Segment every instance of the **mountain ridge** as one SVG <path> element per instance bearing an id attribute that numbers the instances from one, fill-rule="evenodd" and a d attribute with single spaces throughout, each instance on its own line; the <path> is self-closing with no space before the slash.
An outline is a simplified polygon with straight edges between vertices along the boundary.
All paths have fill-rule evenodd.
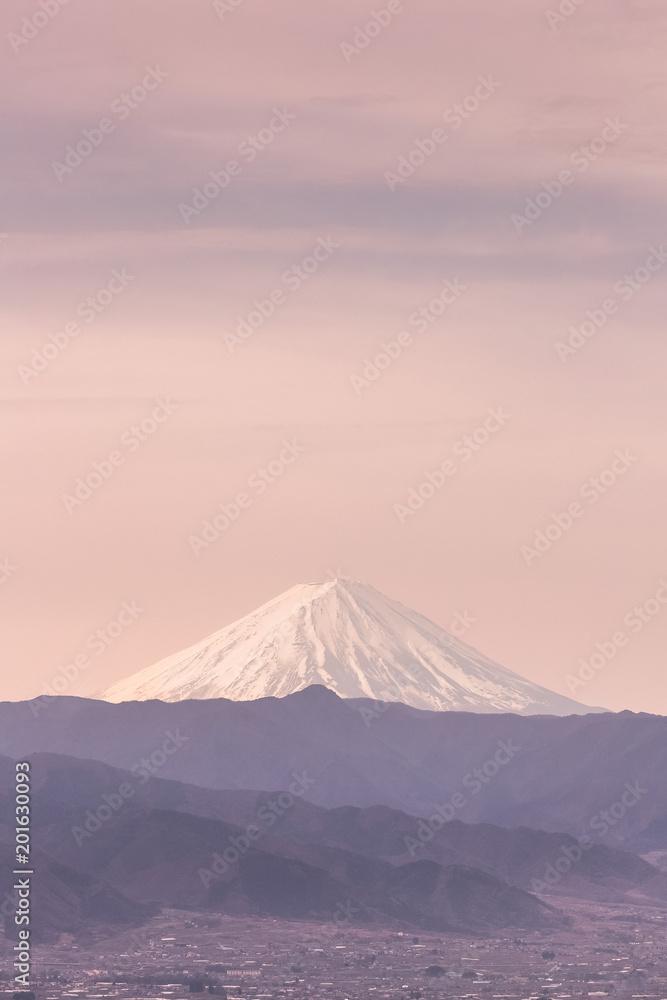
<path id="1" fill-rule="evenodd" d="M 285 790 L 303 768 L 317 781 L 303 796 L 322 807 L 385 805 L 418 817 L 429 817 L 436 806 L 453 802 L 457 792 L 464 794 L 465 804 L 456 809 L 456 818 L 508 827 L 524 826 L 579 836 L 584 828 L 597 839 L 591 820 L 620 800 L 627 782 L 640 781 L 647 791 L 630 810 L 618 806 L 623 817 L 613 826 L 614 844 L 621 833 L 627 846 L 644 851 L 667 848 L 667 718 L 628 712 L 559 717 L 424 711 L 397 703 L 381 704 L 368 699 L 346 700 L 319 686 L 284 697 L 242 702 L 219 699 L 168 703 L 159 701 L 112 703 L 68 696 L 0 704 L 0 753 L 22 760 L 29 753 L 43 751 L 102 761 L 125 770 L 136 769 L 143 758 L 153 758 L 154 774 L 213 789 Z M 478 793 L 463 778 L 486 765 L 491 778 Z M 509 744 L 522 748 L 496 772 L 495 756 L 501 743 Z M 167 732 L 179 740 L 178 752 L 162 753 Z M 171 741 L 166 750 L 177 750 Z"/>
<path id="2" fill-rule="evenodd" d="M 141 783 L 133 775 L 99 762 L 39 752 L 29 756 L 35 803 L 34 830 L 36 838 L 60 862 L 76 867 L 87 857 L 85 821 L 107 797 L 123 785 L 132 789 L 122 805 L 115 796 L 116 812 L 124 815 L 157 812 L 184 813 L 233 825 L 239 832 L 255 826 L 265 845 L 278 848 L 283 857 L 291 852 L 285 848 L 291 842 L 294 856 L 305 862 L 318 861 L 322 849 L 348 852 L 400 866 L 422 859 L 482 871 L 513 886 L 535 893 L 534 884 L 563 857 L 580 857 L 570 873 L 545 888 L 552 894 L 611 901 L 647 899 L 667 903 L 667 876 L 634 854 L 608 845 L 591 843 L 580 851 L 576 837 L 562 832 L 549 833 L 524 827 L 509 829 L 486 823 L 469 824 L 457 819 L 443 824 L 440 817 L 430 823 L 385 806 L 322 808 L 297 795 L 285 809 L 273 810 L 267 805 L 281 794 L 276 791 L 211 790 L 154 776 Z M 5 757 L 0 760 L 0 838 L 11 835 L 9 801 L 13 786 L 12 767 L 4 767 Z M 9 822 L 2 826 L 3 813 Z"/>
<path id="3" fill-rule="evenodd" d="M 112 789 L 129 786 L 130 775 L 101 775 L 100 765 L 35 759 L 35 778 L 46 769 L 46 784 L 36 783 L 33 840 L 46 843 L 59 871 L 86 885 L 96 878 L 100 887 L 109 885 L 115 905 L 175 908 L 206 912 L 334 921 L 343 901 L 358 922 L 399 922 L 409 927 L 482 934 L 508 927 L 561 927 L 569 922 L 556 908 L 526 891 L 473 866 L 438 862 L 432 858 L 409 859 L 400 869 L 380 857 L 355 853 L 348 846 L 287 839 L 262 824 L 241 826 L 224 819 L 144 805 L 137 798 L 124 800 Z M 92 797 L 84 814 L 84 801 L 68 807 L 67 793 L 79 792 L 88 775 L 111 779 L 103 820 L 93 813 L 99 801 Z M 57 767 L 60 780 L 48 796 L 49 765 Z M 8 793 L 0 797 L 0 807 L 5 814 L 10 812 L 11 785 L 5 786 Z M 179 790 L 167 788 L 167 797 Z M 36 885 L 43 885 L 39 871 Z"/>

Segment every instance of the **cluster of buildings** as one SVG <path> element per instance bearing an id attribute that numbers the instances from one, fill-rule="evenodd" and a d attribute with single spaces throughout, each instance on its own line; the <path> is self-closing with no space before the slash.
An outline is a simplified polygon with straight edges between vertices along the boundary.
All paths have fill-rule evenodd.
<path id="1" fill-rule="evenodd" d="M 145 928 L 102 941 L 78 942 L 65 936 L 56 944 L 37 947 L 34 966 L 35 980 L 31 985 L 38 1000 L 193 1000 L 213 994 L 231 1000 L 590 1000 L 667 1000 L 667 922 L 665 912 L 645 907 L 596 907 L 590 903 L 574 905 L 572 926 L 563 932 L 533 932 L 483 939 L 439 932 L 414 932 L 370 925 L 308 923 L 284 920 L 187 914 L 173 910 L 164 912 Z M 12 982 L 0 982 L 0 1000 L 13 997 Z"/>

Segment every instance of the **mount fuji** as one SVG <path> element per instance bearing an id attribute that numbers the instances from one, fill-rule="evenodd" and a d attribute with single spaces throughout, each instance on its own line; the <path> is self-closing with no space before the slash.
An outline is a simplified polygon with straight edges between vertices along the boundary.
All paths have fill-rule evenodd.
<path id="1" fill-rule="evenodd" d="M 282 697 L 313 685 L 322 685 L 344 698 L 367 698 L 385 702 L 401 702 L 419 709 L 497 713 L 568 715 L 605 711 L 599 708 L 589 708 L 529 681 L 484 656 L 420 614 L 388 598 L 367 584 L 338 579 L 321 584 L 299 585 L 200 642 L 109 687 L 97 697 L 114 703 L 155 699 L 168 702 L 196 699 L 226 698 L 235 701 L 249 701 L 267 697 Z"/>

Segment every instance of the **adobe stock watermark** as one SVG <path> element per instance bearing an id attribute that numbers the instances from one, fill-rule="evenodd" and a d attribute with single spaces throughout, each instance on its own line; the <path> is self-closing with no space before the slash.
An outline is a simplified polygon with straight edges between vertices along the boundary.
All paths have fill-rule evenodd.
<path id="1" fill-rule="evenodd" d="M 541 879 L 533 878 L 531 882 L 531 892 L 544 893 L 559 882 L 581 859 L 586 851 L 590 850 L 596 844 L 588 834 L 582 834 L 574 844 L 562 844 L 558 857 L 547 865 Z M 599 811 L 588 823 L 589 828 L 603 838 L 611 831 L 615 831 L 616 826 L 649 790 L 643 787 L 641 781 L 637 780 L 632 784 L 626 783 L 619 799 L 607 808 Z"/>
<path id="2" fill-rule="evenodd" d="M 232 865 L 238 862 L 247 852 L 294 804 L 297 799 L 303 796 L 308 789 L 316 783 L 316 779 L 308 777 L 307 771 L 303 771 L 301 775 L 293 772 L 293 780 L 286 791 L 276 793 L 274 798 L 266 800 L 257 811 L 257 818 L 264 828 L 256 824 L 248 824 L 241 836 L 230 836 L 227 847 L 220 852 L 214 852 L 210 868 L 199 868 L 198 875 L 207 890 L 211 883 L 219 879 L 229 871 Z"/>
<path id="3" fill-rule="evenodd" d="M 351 922 L 355 914 L 362 912 L 360 907 L 355 906 L 352 901 L 348 898 L 345 903 L 338 902 L 336 909 L 333 914 L 332 919 L 333 924 L 338 928 Z"/>
<path id="4" fill-rule="evenodd" d="M 192 190 L 192 200 L 190 204 L 184 203 L 179 204 L 178 209 L 184 223 L 188 225 L 195 219 L 230 186 L 233 180 L 242 174 L 245 164 L 234 158 L 229 160 L 221 170 L 208 172 L 209 179 L 203 185 Z M 267 149 L 297 116 L 284 107 L 281 109 L 274 107 L 272 116 L 267 125 L 254 134 L 249 135 L 237 146 L 237 155 L 248 164 L 252 163 L 260 153 Z"/>
<path id="5" fill-rule="evenodd" d="M 405 690 L 392 682 L 384 691 L 383 695 L 394 695 L 395 701 L 389 701 L 381 699 L 374 699 L 371 707 L 363 705 L 357 708 L 367 728 L 371 722 L 385 714 L 393 704 L 400 703 L 404 700 Z M 465 613 L 455 612 L 448 631 L 460 639 L 478 620 L 465 611 Z M 404 673 L 404 683 L 415 681 L 422 685 L 428 684 L 429 678 L 424 663 L 413 660 L 410 666 L 410 674 Z M 416 653 L 427 656 L 429 652 L 416 649 Z"/>
<path id="6" fill-rule="evenodd" d="M 447 822 L 451 822 L 459 811 L 467 805 L 468 801 L 462 792 L 456 790 L 447 802 L 434 807 L 434 813 L 427 819 L 421 819 L 418 824 L 415 836 L 404 835 L 404 843 L 411 856 L 415 856 L 416 851 L 432 840 L 436 832 L 442 829 Z M 511 740 L 498 740 L 496 752 L 478 767 L 468 772 L 461 780 L 461 784 L 470 791 L 471 796 L 478 795 L 493 779 L 522 749 Z"/>
<path id="7" fill-rule="evenodd" d="M 393 364 L 413 342 L 413 332 L 403 329 L 393 341 L 380 343 L 381 351 L 372 358 L 365 358 L 361 374 L 350 374 L 350 381 L 356 395 L 360 395 L 363 390 L 379 378 L 381 374 Z M 456 278 L 452 280 L 446 279 L 440 293 L 410 314 L 407 324 L 419 333 L 423 333 L 444 314 L 447 308 L 456 302 L 468 288 Z"/>
<path id="8" fill-rule="evenodd" d="M 586 508 L 577 501 L 572 501 L 565 511 L 558 513 L 552 513 L 549 523 L 542 529 L 538 529 L 535 533 L 532 545 L 521 545 L 521 553 L 527 565 L 530 566 L 552 548 L 574 525 L 575 521 L 580 519 L 586 514 Z M 579 490 L 580 496 L 588 501 L 588 506 L 593 506 L 621 480 L 639 459 L 627 449 L 623 450 L 617 449 L 613 460 L 608 467 L 596 476 L 592 476 L 582 484 Z"/>
<path id="9" fill-rule="evenodd" d="M 123 602 L 114 618 L 87 636 L 84 642 L 85 648 L 98 657 L 103 655 L 138 619 L 146 611 L 133 600 Z M 92 666 L 93 660 L 87 651 L 81 651 L 74 656 L 71 661 L 60 665 L 49 683 L 43 683 L 43 695 L 29 703 L 34 717 L 50 705 L 53 699 L 64 694 L 72 684 L 76 682 L 81 674 Z"/>
<path id="10" fill-rule="evenodd" d="M 242 512 L 252 506 L 253 498 L 250 493 L 243 491 L 237 494 L 232 502 L 218 504 L 219 513 L 202 523 L 201 536 L 190 534 L 188 541 L 194 554 L 199 556 L 201 551 L 210 547 L 240 517 Z M 256 469 L 246 480 L 247 486 L 253 491 L 255 496 L 260 496 L 266 492 L 270 486 L 283 476 L 286 470 L 290 466 L 306 451 L 306 447 L 298 443 L 295 438 L 290 441 L 284 439 L 282 449 L 276 458 L 269 462 L 267 466 Z"/>
<path id="11" fill-rule="evenodd" d="M 554 346 L 560 360 L 566 362 L 568 357 L 575 354 L 606 325 L 609 318 L 619 311 L 619 303 L 616 298 L 610 297 L 605 299 L 599 308 L 585 311 L 586 319 L 577 327 L 573 325 L 569 327 L 570 336 L 565 342 L 557 341 Z M 651 279 L 656 272 L 660 271 L 667 261 L 667 252 L 662 245 L 658 248 L 652 246 L 644 263 L 631 273 L 627 273 L 613 285 L 613 290 L 623 303 L 629 302 Z"/>
<path id="12" fill-rule="evenodd" d="M 10 557 L 4 557 L 0 562 L 0 586 L 8 582 L 15 574 L 18 571 L 18 567 L 12 563 Z"/>
<path id="13" fill-rule="evenodd" d="M 459 612 L 455 612 L 453 620 L 447 630 L 456 637 L 460 638 L 467 633 L 472 626 L 478 622 L 477 618 L 471 616 L 466 609 L 462 614 Z"/>
<path id="14" fill-rule="evenodd" d="M 391 24 L 395 17 L 405 11 L 404 3 L 400 0 L 388 0 L 385 7 L 371 11 L 368 21 L 355 27 L 352 33 L 352 38 L 350 42 L 344 41 L 340 43 L 339 47 L 345 61 L 350 64 L 353 58 L 364 50 Z"/>
<path id="15" fill-rule="evenodd" d="M 17 365 L 17 371 L 24 386 L 29 384 L 30 380 L 39 376 L 82 332 L 81 324 L 74 319 L 64 325 L 62 329 L 49 335 L 49 340 L 39 348 L 33 348 L 31 352 L 31 361 L 27 364 Z M 128 273 L 124 266 L 121 270 L 114 269 L 107 284 L 79 303 L 74 311 L 75 316 L 87 325 L 92 324 L 108 307 L 115 299 L 123 293 L 136 276 Z"/>
<path id="16" fill-rule="evenodd" d="M 392 508 L 400 524 L 404 524 L 445 486 L 446 482 L 458 473 L 459 467 L 453 459 L 448 457 L 442 461 L 435 470 L 425 472 L 423 481 L 415 487 L 409 488 L 405 503 L 395 503 Z M 469 462 L 473 456 L 489 443 L 511 417 L 501 406 L 494 409 L 489 409 L 487 417 L 469 434 L 465 435 L 452 446 L 452 455 L 460 457 L 463 464 Z"/>
<path id="17" fill-rule="evenodd" d="M 556 201 L 561 197 L 567 187 L 573 184 L 577 177 L 570 169 L 562 169 L 556 178 L 543 182 L 540 190 L 532 197 L 525 200 L 524 214 L 512 213 L 510 219 L 516 232 L 520 234 L 529 227 Z M 579 147 L 570 154 L 569 161 L 579 173 L 583 173 L 617 141 L 619 137 L 629 127 L 617 117 L 606 119 L 600 136 L 596 137 L 587 144 Z"/>
<path id="18" fill-rule="evenodd" d="M 550 9 L 545 12 L 545 16 L 548 23 L 552 30 L 556 30 L 561 24 L 566 22 L 587 0 L 561 0 L 557 10 Z"/>
<path id="19" fill-rule="evenodd" d="M 20 897 L 20 891 L 22 887 L 16 880 L 12 888 L 14 892 L 6 891 L 0 908 L 0 913 L 4 918 L 5 935 L 7 932 L 7 928 L 11 926 L 13 933 L 15 933 L 17 924 L 17 918 L 23 916 Z"/>
<path id="20" fill-rule="evenodd" d="M 19 31 L 8 33 L 8 41 L 14 52 L 18 54 L 23 46 L 27 45 L 32 40 L 55 18 L 63 6 L 67 5 L 71 0 L 40 0 L 38 7 L 31 15 L 23 17 Z"/>
<path id="21" fill-rule="evenodd" d="M 381 699 L 374 700 L 372 708 L 362 705 L 357 709 L 367 729 L 375 718 L 380 718 L 393 705 L 399 703 L 403 700 L 404 692 L 398 684 L 390 683 L 382 693 L 386 696 L 392 696 L 396 699 L 392 701 Z M 404 678 L 406 683 L 413 681 L 423 684 L 427 683 L 426 670 L 423 663 L 415 660 L 410 664 L 410 674 L 405 673 Z"/>
<path id="22" fill-rule="evenodd" d="M 109 453 L 107 457 L 93 463 L 93 469 L 77 479 L 72 493 L 61 494 L 61 499 L 69 515 L 93 496 L 112 476 L 118 468 L 124 464 L 128 456 L 134 453 L 155 434 L 158 429 L 181 406 L 168 400 L 156 399 L 156 405 L 150 414 L 126 430 L 120 437 L 120 447 Z"/>
<path id="23" fill-rule="evenodd" d="M 424 138 L 415 140 L 414 146 L 407 154 L 403 154 L 399 157 L 394 171 L 385 171 L 383 176 L 391 191 L 394 191 L 416 172 L 448 139 L 448 133 L 439 125 Z M 454 131 L 458 129 L 502 86 L 490 75 L 486 77 L 480 76 L 474 91 L 469 94 L 459 103 L 454 104 L 443 113 L 442 118 Z"/>
<path id="24" fill-rule="evenodd" d="M 395 696 L 396 701 L 374 700 L 372 709 L 363 704 L 357 710 L 364 721 L 364 725 L 368 727 L 374 719 L 379 719 L 393 705 L 402 701 L 405 693 L 397 684 L 390 684 L 384 693 Z M 455 611 L 448 630 L 453 635 L 460 640 L 479 619 L 473 617 L 468 611 Z M 427 680 L 425 665 L 414 660 L 410 667 L 410 676 L 405 675 L 405 679 L 425 684 Z M 428 660 L 429 650 L 418 649 L 415 651 Z M 293 611 L 299 610 L 296 606 Z"/>
<path id="25" fill-rule="evenodd" d="M 639 633 L 661 613 L 667 604 L 667 581 L 662 577 L 655 593 L 642 604 L 636 605 L 623 617 L 623 623 L 630 631 L 630 635 L 625 631 L 620 629 L 614 632 L 610 638 L 594 644 L 596 651 L 587 659 L 582 657 L 579 661 L 579 668 L 576 675 L 567 674 L 565 680 L 571 694 L 575 695 L 578 689 L 585 686 L 591 680 L 615 657 L 618 651 L 628 645 L 631 637 Z"/>
<path id="26" fill-rule="evenodd" d="M 67 145 L 63 161 L 53 161 L 51 165 L 58 182 L 62 183 L 65 177 L 72 174 L 80 166 L 103 144 L 107 136 L 115 132 L 118 122 L 124 122 L 139 107 L 143 104 L 151 93 L 158 89 L 169 74 L 158 67 L 146 67 L 146 71 L 141 81 L 128 92 L 121 93 L 111 104 L 110 111 L 117 121 L 107 116 L 101 118 L 95 126 L 82 130 L 81 137 L 74 145 Z"/>
<path id="27" fill-rule="evenodd" d="M 220 20 L 224 21 L 227 15 L 235 12 L 246 0 L 213 0 L 212 5 Z"/>
<path id="28" fill-rule="evenodd" d="M 245 317 L 239 316 L 235 334 L 225 333 L 222 338 L 231 354 L 236 348 L 246 342 L 274 314 L 276 309 L 288 302 L 288 294 L 281 286 L 276 286 L 265 299 L 257 299 L 253 301 L 253 310 Z M 291 293 L 297 293 L 304 283 L 318 271 L 322 264 L 329 260 L 335 251 L 342 245 L 335 242 L 330 235 L 325 238 L 319 237 L 312 252 L 297 264 L 293 265 L 282 274 L 281 283 Z"/>
<path id="29" fill-rule="evenodd" d="M 136 785 L 145 783 L 151 777 L 156 776 L 165 765 L 170 757 L 177 753 L 191 737 L 181 733 L 180 726 L 174 734 L 171 730 L 165 731 L 165 739 L 161 745 L 147 757 L 131 766 L 130 771 L 135 778 L 135 785 L 128 782 L 122 782 L 116 791 L 102 794 L 102 802 L 93 810 L 87 809 L 81 825 L 72 825 L 71 834 L 80 849 L 86 840 L 92 838 L 113 816 L 117 814 L 136 793 Z"/>

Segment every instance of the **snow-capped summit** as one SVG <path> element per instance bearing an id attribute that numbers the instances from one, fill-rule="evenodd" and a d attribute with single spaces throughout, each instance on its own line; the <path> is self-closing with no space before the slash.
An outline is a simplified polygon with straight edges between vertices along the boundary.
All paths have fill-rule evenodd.
<path id="1" fill-rule="evenodd" d="M 344 698 L 366 697 L 387 702 L 396 701 L 424 709 L 566 715 L 597 711 L 545 689 L 494 663 L 423 616 L 386 597 L 367 584 L 340 579 L 320 584 L 297 585 L 237 622 L 231 624 L 202 641 L 108 688 L 98 697 L 111 702 L 157 699 L 168 702 L 222 697 L 240 702 L 270 696 L 281 697 L 315 684 L 323 685 Z"/>

